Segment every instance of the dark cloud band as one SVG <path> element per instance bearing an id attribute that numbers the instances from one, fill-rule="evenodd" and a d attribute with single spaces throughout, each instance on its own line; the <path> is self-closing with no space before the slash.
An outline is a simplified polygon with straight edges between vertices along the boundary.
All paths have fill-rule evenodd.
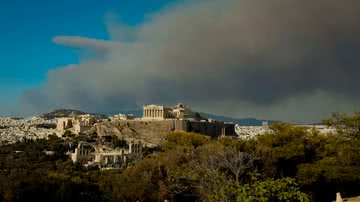
<path id="1" fill-rule="evenodd" d="M 121 41 L 124 37 L 120 36 L 108 41 L 76 37 L 57 36 L 53 39 L 56 43 L 68 46 L 89 49 L 105 57 L 96 57 L 84 60 L 77 66 L 60 68 L 49 73 L 49 78 L 42 88 L 35 90 L 37 99 L 42 96 L 45 103 L 34 101 L 34 93 L 26 93 L 23 102 L 41 110 L 51 107 L 69 106 L 92 111 L 97 110 L 108 111 L 121 108 L 129 108 L 146 103 L 154 102 L 166 104 L 175 102 L 180 100 L 196 106 L 206 103 L 208 110 L 222 113 L 217 103 L 246 103 L 257 112 L 256 108 L 273 108 L 296 97 L 312 97 L 314 106 L 321 105 L 322 101 L 318 100 L 319 96 L 313 96 L 318 92 L 336 98 L 347 100 L 347 106 L 341 109 L 352 110 L 357 108 L 351 104 L 360 100 L 360 81 L 358 77 L 360 73 L 360 2 L 356 0 L 281 1 L 231 0 L 226 1 L 204 0 L 199 3 L 191 3 L 175 6 L 156 14 L 145 23 L 134 28 L 117 27 L 112 23 L 110 29 L 114 35 L 124 29 L 127 40 Z M 319 112 L 309 111 L 308 118 L 313 120 Z M 333 111 L 330 105 L 328 109 L 321 108 L 321 113 Z M 295 113 L 293 117 L 285 117 L 296 120 Z M 249 117 L 258 115 L 248 113 Z M 264 115 L 270 117 L 269 113 Z"/>

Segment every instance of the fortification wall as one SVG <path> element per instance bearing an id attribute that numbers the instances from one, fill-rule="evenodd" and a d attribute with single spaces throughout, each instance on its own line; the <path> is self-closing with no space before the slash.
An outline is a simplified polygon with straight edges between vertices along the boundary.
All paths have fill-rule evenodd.
<path id="1" fill-rule="evenodd" d="M 233 124 L 226 124 L 222 122 L 202 122 L 190 121 L 186 124 L 188 124 L 188 129 L 185 131 L 192 132 L 208 135 L 214 137 L 218 137 L 222 135 L 231 136 L 236 134 L 235 131 L 235 125 Z"/>
<path id="2" fill-rule="evenodd" d="M 175 127 L 175 131 L 189 131 L 189 121 L 181 120 L 174 120 Z"/>
<path id="3" fill-rule="evenodd" d="M 226 135 L 235 136 L 237 136 L 235 129 L 235 124 L 225 124 L 225 131 Z"/>

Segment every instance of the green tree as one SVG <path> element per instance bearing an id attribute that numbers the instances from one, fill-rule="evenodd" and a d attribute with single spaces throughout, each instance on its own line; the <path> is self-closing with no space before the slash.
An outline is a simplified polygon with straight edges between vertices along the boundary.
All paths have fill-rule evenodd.
<path id="1" fill-rule="evenodd" d="M 298 185 L 293 178 L 283 178 L 277 180 L 269 179 L 262 181 L 257 181 L 252 184 L 240 185 L 237 191 L 237 201 L 242 202 L 252 202 L 254 201 L 260 202 L 291 201 L 296 201 L 305 202 L 309 201 L 309 197 L 305 193 L 301 192 Z"/>
<path id="2" fill-rule="evenodd" d="M 308 132 L 303 128 L 293 126 L 289 124 L 283 123 L 274 123 L 271 127 L 273 131 L 262 135 L 259 135 L 257 141 L 257 150 L 262 159 L 264 166 L 265 175 L 269 177 L 281 177 L 294 176 L 297 170 L 297 166 L 301 163 L 305 162 L 310 159 L 306 159 L 308 149 L 307 145 L 308 139 L 307 141 Z"/>
<path id="3" fill-rule="evenodd" d="M 328 125 L 336 128 L 337 132 L 337 135 L 346 140 L 357 141 L 357 144 L 360 139 L 360 112 L 357 112 L 350 115 L 343 114 L 339 113 L 333 113 L 331 118 L 327 119 L 326 118 L 323 122 Z"/>
<path id="4" fill-rule="evenodd" d="M 168 135 L 166 143 L 163 145 L 163 149 L 167 150 L 170 149 L 174 148 L 178 146 L 190 146 L 195 147 L 195 148 L 210 142 L 210 137 L 203 135 L 195 133 L 187 132 L 174 132 Z"/>

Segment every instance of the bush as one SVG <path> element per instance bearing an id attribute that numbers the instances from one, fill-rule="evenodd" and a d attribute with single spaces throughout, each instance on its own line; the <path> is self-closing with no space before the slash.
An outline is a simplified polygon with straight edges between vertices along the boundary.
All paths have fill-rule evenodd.
<path id="1" fill-rule="evenodd" d="M 251 184 L 240 185 L 240 186 L 237 190 L 237 201 L 242 202 L 248 202 L 257 201 L 261 202 L 276 201 L 293 201 L 308 202 L 310 198 L 306 194 L 300 191 L 298 186 L 294 179 L 290 178 L 283 178 L 278 180 L 268 179 L 264 181 L 256 181 L 255 183 Z"/>

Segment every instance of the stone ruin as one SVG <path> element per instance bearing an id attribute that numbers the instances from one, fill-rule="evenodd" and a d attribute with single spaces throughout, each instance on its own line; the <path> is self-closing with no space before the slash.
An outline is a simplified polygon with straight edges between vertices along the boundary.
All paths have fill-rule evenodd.
<path id="1" fill-rule="evenodd" d="M 141 141 L 134 140 L 132 141 L 127 141 L 127 146 L 120 148 L 114 148 L 101 144 L 82 142 L 78 144 L 73 153 L 69 153 L 71 159 L 74 163 L 78 162 L 82 164 L 86 167 L 96 167 L 104 169 L 118 168 L 122 166 L 126 166 L 129 163 L 142 159 L 143 155 L 142 151 L 143 147 Z"/>
<path id="2" fill-rule="evenodd" d="M 176 119 L 193 118 L 193 114 L 189 107 L 181 103 L 179 103 L 174 107 L 166 107 L 158 105 L 145 105 L 143 108 L 143 119 L 151 120 L 155 120 Z"/>
<path id="3" fill-rule="evenodd" d="M 78 135 L 88 130 L 96 123 L 97 123 L 97 120 L 95 115 L 85 114 L 87 115 L 77 115 L 72 117 L 60 118 L 57 119 L 57 123 L 56 134 L 60 137 L 65 134 L 66 130 L 72 133 L 73 134 Z"/>

